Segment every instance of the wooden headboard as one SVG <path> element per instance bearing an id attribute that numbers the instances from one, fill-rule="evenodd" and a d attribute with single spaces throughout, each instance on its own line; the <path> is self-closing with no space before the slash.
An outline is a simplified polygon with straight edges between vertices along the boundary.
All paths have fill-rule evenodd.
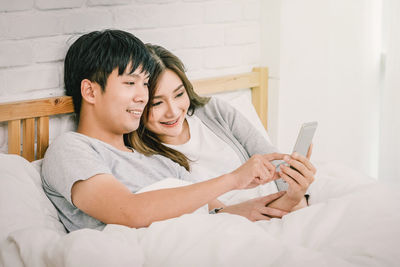
<path id="1" fill-rule="evenodd" d="M 67 96 L 61 97 L 57 97 L 6 103 L 0 103 L 0 122 L 8 121 L 8 153 L 21 155 L 25 158 L 30 161 L 43 158 L 45 152 L 49 144 L 49 117 L 53 115 L 73 113 L 73 105 L 72 98 Z M 196 92 L 201 95 L 232 91 L 241 89 L 250 88 L 252 91 L 252 102 L 265 128 L 267 129 L 268 77 L 268 70 L 265 66 L 261 68 L 254 68 L 252 72 L 192 81 L 194 87 Z M 36 154 L 35 151 L 35 133 L 36 135 Z M 22 125 L 22 141 L 21 138 L 21 123 Z M 35 127 L 35 119 L 36 121 L 36 130 Z"/>

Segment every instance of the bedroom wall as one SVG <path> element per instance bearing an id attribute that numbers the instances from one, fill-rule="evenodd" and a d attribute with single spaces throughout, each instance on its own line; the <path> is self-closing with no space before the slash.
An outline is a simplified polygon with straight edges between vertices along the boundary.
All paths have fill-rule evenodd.
<path id="1" fill-rule="evenodd" d="M 320 123 L 315 137 L 313 159 L 317 161 L 334 161 L 346 164 L 373 177 L 378 178 L 379 149 L 380 95 L 381 15 L 381 0 L 302 0 L 298 1 L 280 0 L 265 0 L 263 9 L 275 15 L 266 17 L 263 22 L 263 47 L 272 49 L 265 49 L 266 53 L 263 57 L 263 62 L 269 62 L 271 75 L 270 88 L 273 92 L 273 102 L 274 130 L 271 137 L 282 151 L 291 151 L 302 122 L 316 120 Z"/>
<path id="2" fill-rule="evenodd" d="M 399 29 L 400 21 L 399 15 L 400 9 L 400 2 L 396 0 L 383 0 L 383 39 L 382 50 L 384 67 L 382 71 L 382 77 L 381 103 L 380 140 L 380 160 L 379 177 L 386 181 L 399 181 L 400 173 L 400 157 L 398 153 L 400 149 L 400 120 L 399 116 L 400 112 L 400 58 L 400 33 Z"/>
<path id="3" fill-rule="evenodd" d="M 0 5 L 0 102 L 63 95 L 63 72 L 62 61 L 68 47 L 72 40 L 83 33 L 106 28 L 116 28 L 126 30 L 136 35 L 144 41 L 160 44 L 174 51 L 186 65 L 189 77 L 194 79 L 204 77 L 248 71 L 254 66 L 260 65 L 260 41 L 260 0 L 233 0 L 68 0 L 1 0 Z M 52 118 L 50 128 L 50 138 L 71 127 L 71 118 Z M 4 122 L 0 126 L 0 151 L 7 151 L 6 143 L 7 131 Z"/>

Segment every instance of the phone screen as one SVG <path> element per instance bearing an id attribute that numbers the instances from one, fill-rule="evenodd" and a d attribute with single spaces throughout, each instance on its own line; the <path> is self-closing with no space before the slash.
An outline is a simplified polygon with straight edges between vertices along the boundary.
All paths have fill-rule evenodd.
<path id="1" fill-rule="evenodd" d="M 298 153 L 304 156 L 306 156 L 309 148 L 312 142 L 313 137 L 315 133 L 318 123 L 316 122 L 309 122 L 303 124 L 298 135 L 293 151 Z M 275 171 L 280 171 L 279 165 L 283 164 L 288 165 L 285 161 L 281 160 L 276 160 L 272 162 L 277 167 Z M 296 170 L 295 168 L 291 167 L 291 168 Z"/>
<path id="2" fill-rule="evenodd" d="M 304 123 L 301 128 L 293 150 L 293 152 L 296 152 L 304 156 L 306 156 L 309 148 L 312 142 L 313 137 L 315 133 L 318 123 L 316 122 L 311 122 L 307 123 Z"/>

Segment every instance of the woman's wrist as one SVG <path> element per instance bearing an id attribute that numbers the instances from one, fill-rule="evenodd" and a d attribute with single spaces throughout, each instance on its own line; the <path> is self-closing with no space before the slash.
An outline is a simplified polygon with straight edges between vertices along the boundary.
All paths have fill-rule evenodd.
<path id="1" fill-rule="evenodd" d="M 300 198 L 294 197 L 296 198 L 294 198 L 289 195 L 290 194 L 286 194 L 281 198 L 285 199 L 285 201 L 293 207 L 297 205 L 302 199 L 304 197 Z"/>
<path id="2" fill-rule="evenodd" d="M 299 202 L 299 203 L 294 206 L 291 211 L 294 211 L 308 206 L 307 198 L 305 195 Z"/>
<path id="3" fill-rule="evenodd" d="M 233 174 L 233 173 L 229 173 L 221 176 L 220 178 L 222 178 L 226 184 L 228 191 L 234 190 L 239 188 L 239 183 L 238 183 L 236 175 Z"/>

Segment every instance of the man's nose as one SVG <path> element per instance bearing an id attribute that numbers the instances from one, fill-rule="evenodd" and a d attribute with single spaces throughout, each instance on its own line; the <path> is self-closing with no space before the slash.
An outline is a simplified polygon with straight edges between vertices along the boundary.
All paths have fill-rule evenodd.
<path id="1" fill-rule="evenodd" d="M 148 87 L 144 85 L 140 85 L 142 86 L 138 86 L 137 89 L 136 93 L 134 97 L 134 101 L 137 102 L 141 102 L 146 104 L 148 101 L 148 96 L 149 94 Z"/>

